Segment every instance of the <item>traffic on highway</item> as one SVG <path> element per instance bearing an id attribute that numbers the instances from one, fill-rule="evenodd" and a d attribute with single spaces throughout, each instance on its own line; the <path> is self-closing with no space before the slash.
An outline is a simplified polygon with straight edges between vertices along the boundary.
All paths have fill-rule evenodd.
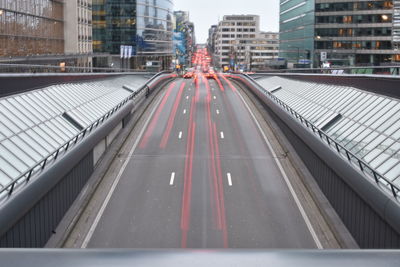
<path id="1" fill-rule="evenodd" d="M 72 235 L 65 247 L 112 248 L 306 248 L 340 247 L 327 227 L 315 222 L 324 220 L 313 206 L 301 204 L 305 195 L 298 196 L 298 176 L 294 170 L 283 165 L 288 163 L 281 148 L 267 125 L 260 121 L 251 101 L 238 85 L 229 80 L 210 66 L 210 58 L 206 49 L 200 49 L 194 54 L 194 67 L 163 88 L 148 113 L 140 131 L 130 145 L 122 150 L 116 164 L 120 163 L 120 169 L 107 174 L 115 177 L 109 193 L 88 211 L 94 215 L 81 218 L 83 222 L 76 236 Z"/>

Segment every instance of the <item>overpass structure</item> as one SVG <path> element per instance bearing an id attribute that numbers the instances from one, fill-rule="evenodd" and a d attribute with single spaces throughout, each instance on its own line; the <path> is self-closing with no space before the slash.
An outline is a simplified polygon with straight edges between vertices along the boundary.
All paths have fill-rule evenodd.
<path id="1" fill-rule="evenodd" d="M 400 104 L 395 91 L 387 93 L 399 80 L 395 77 L 390 78 L 350 76 L 275 74 L 249 76 L 241 74 L 219 75 L 210 81 L 200 74 L 190 81 L 169 73 L 161 73 L 151 77 L 146 74 L 83 75 L 68 83 L 68 76 L 3 77 L 9 85 L 14 82 L 23 86 L 23 91 L 10 95 L 9 89 L 0 100 L 0 246 L 6 247 L 145 248 L 400 248 L 400 208 L 399 204 L 400 172 L 399 157 L 400 141 Z M 381 84 L 384 92 L 372 91 L 364 85 L 369 81 Z"/>

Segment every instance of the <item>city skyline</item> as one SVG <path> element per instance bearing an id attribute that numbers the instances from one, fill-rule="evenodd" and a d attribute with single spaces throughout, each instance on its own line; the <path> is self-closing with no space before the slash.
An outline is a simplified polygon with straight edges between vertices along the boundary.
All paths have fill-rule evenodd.
<path id="1" fill-rule="evenodd" d="M 248 0 L 245 5 L 239 2 L 234 2 L 226 0 L 222 0 L 217 2 L 209 0 L 207 0 L 200 2 L 196 2 L 181 0 L 174 0 L 175 10 L 180 10 L 189 11 L 190 15 L 190 20 L 195 23 L 197 43 L 205 43 L 208 36 L 208 30 L 213 24 L 217 24 L 219 19 L 220 21 L 224 15 L 240 14 L 260 15 L 261 21 L 261 30 L 279 32 L 279 1 L 275 0 L 266 2 L 262 2 L 255 0 Z"/>

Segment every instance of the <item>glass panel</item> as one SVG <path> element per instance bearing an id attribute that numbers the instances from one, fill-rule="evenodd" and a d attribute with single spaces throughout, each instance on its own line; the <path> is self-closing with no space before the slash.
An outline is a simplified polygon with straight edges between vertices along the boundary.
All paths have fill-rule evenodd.
<path id="1" fill-rule="evenodd" d="M 9 98 L 8 100 L 10 103 L 12 105 L 19 110 L 24 114 L 29 117 L 30 120 L 32 120 L 32 123 L 35 124 L 39 123 L 40 121 L 36 116 L 34 111 L 31 109 L 29 109 L 29 106 L 27 107 L 20 103 L 21 101 L 22 103 L 24 102 L 20 97 L 19 101 L 13 98 Z"/>
<path id="2" fill-rule="evenodd" d="M 40 121 L 44 121 L 46 118 L 43 114 L 36 109 L 37 108 L 35 104 L 35 106 L 31 105 L 32 101 L 29 99 L 26 100 L 25 97 L 17 97 L 16 99 L 20 104 L 28 109 L 30 113 L 34 114 L 39 120 Z"/>
<path id="3" fill-rule="evenodd" d="M 369 113 L 358 121 L 363 124 L 370 125 L 371 123 L 380 117 L 382 117 L 392 105 L 390 105 L 390 101 L 388 100 L 380 103 L 374 108 L 374 112 Z"/>
<path id="4" fill-rule="evenodd" d="M 15 134 L 21 131 L 21 129 L 16 126 L 13 122 L 2 114 L 0 112 L 0 121 L 5 125 L 6 125 L 7 128 L 13 132 L 13 134 Z"/>
<path id="5" fill-rule="evenodd" d="M 379 149 L 382 153 L 383 151 L 383 155 L 379 155 L 381 156 L 375 159 L 375 157 L 368 155 L 364 158 L 368 161 L 371 161 L 371 165 L 375 166 L 374 167 L 374 168 L 380 165 L 383 161 L 382 159 L 388 158 L 389 157 L 393 155 L 394 154 L 386 150 L 395 143 L 394 142 L 394 141 L 388 138 L 385 139 L 385 140 L 377 145 L 376 149 Z M 384 155 L 386 156 L 383 156 Z"/>
<path id="6" fill-rule="evenodd" d="M 9 129 L 0 121 L 0 130 L 2 134 L 3 135 L 7 137 L 11 136 L 12 134 L 13 136 L 13 132 Z"/>
<path id="7" fill-rule="evenodd" d="M 57 144 L 56 148 L 57 148 L 61 145 L 65 143 L 65 142 L 58 134 L 54 132 L 52 128 L 50 128 L 45 124 L 41 124 L 36 128 L 34 129 L 38 131 L 39 128 L 54 140 L 58 143 Z"/>
<path id="8" fill-rule="evenodd" d="M 397 159 L 392 158 L 388 158 L 388 159 L 384 161 L 382 165 L 377 168 L 377 171 L 381 173 L 385 174 L 389 171 L 395 166 L 399 164 L 399 160 Z"/>
<path id="9" fill-rule="evenodd" d="M 15 136 L 10 139 L 10 146 L 8 143 L 4 142 L 5 147 L 9 148 L 9 150 L 13 151 L 15 145 L 16 146 L 22 151 L 22 152 L 27 154 L 31 157 L 34 162 L 36 162 L 40 161 L 43 157 L 36 151 L 34 149 L 32 145 L 33 144 L 27 144 L 24 140 L 17 136 Z"/>
<path id="10" fill-rule="evenodd" d="M 47 142 L 53 146 L 53 149 L 49 152 L 54 152 L 54 150 L 58 148 L 58 147 L 63 143 L 59 141 L 59 137 L 56 137 L 46 126 L 42 124 L 34 128 L 34 131 L 38 133 L 36 134 L 39 134 L 41 138 L 46 140 Z"/>
<path id="11" fill-rule="evenodd" d="M 42 136 L 38 135 L 42 133 L 39 133 L 39 134 L 35 132 L 36 131 L 36 127 L 34 131 L 31 129 L 26 132 L 29 136 L 37 142 L 47 150 L 46 156 L 50 153 L 54 151 L 56 146 L 55 142 L 49 139 L 46 135 L 42 137 Z M 52 146 L 49 142 L 53 143 L 54 146 Z"/>
<path id="12" fill-rule="evenodd" d="M 380 117 L 379 117 L 377 121 L 372 124 L 371 127 L 375 129 L 375 128 L 379 131 L 383 131 L 387 129 L 393 123 L 400 119 L 400 117 L 398 113 L 399 112 L 399 108 L 395 107 L 397 108 L 393 108 L 386 113 Z"/>
<path id="13" fill-rule="evenodd" d="M 8 175 L 9 174 L 7 174 L 0 169 L 0 183 L 1 187 L 0 188 L 4 188 L 4 186 L 5 186 L 12 182 L 12 181 Z M 0 165 L 2 160 L 0 157 Z"/>
<path id="14" fill-rule="evenodd" d="M 68 139 L 70 139 L 75 136 L 79 133 L 79 131 L 69 123 L 65 121 L 62 117 L 57 117 L 54 121 L 54 122 L 64 133 L 64 134 L 68 136 Z"/>
<path id="15" fill-rule="evenodd" d="M 373 149 L 373 153 L 376 155 L 383 151 L 379 149 L 376 149 L 377 146 L 387 138 L 385 137 L 381 135 L 380 135 L 375 138 L 377 139 L 375 139 L 365 147 L 362 149 L 366 151 L 372 151 Z M 371 155 L 370 155 L 369 159 L 373 159 L 375 157 Z"/>
<path id="16" fill-rule="evenodd" d="M 56 124 L 55 120 L 52 120 L 45 123 L 45 125 L 49 128 L 56 134 L 59 136 L 62 141 L 62 143 L 64 143 L 70 139 L 63 131 L 59 129 L 58 125 Z"/>
<path id="17" fill-rule="evenodd" d="M 21 147 L 27 148 L 27 150 L 23 150 L 14 144 L 9 140 L 6 140 L 1 144 L 10 151 L 17 157 L 23 161 L 27 166 L 32 166 L 35 162 L 31 157 L 27 156 L 31 152 L 37 155 L 37 153 L 32 151 L 32 149 L 28 148 L 27 147 L 27 146 L 22 145 Z"/>
<path id="18" fill-rule="evenodd" d="M 25 133 L 21 133 L 21 135 L 19 135 L 20 138 L 28 144 L 36 151 L 41 155 L 41 159 L 48 155 L 50 150 L 48 152 L 45 148 L 42 143 L 39 143 L 36 141 L 31 137 L 27 134 Z"/>
<path id="19" fill-rule="evenodd" d="M 4 106 L 0 105 L 0 112 L 2 112 L 4 116 L 5 116 L 17 126 L 20 130 L 25 130 L 29 126 L 25 123 L 13 113 L 7 110 Z"/>
<path id="20" fill-rule="evenodd" d="M 395 167 L 387 173 L 385 175 L 388 179 L 392 180 L 397 179 L 396 181 L 398 186 L 400 187 L 400 164 L 396 164 L 398 165 Z"/>
<path id="21" fill-rule="evenodd" d="M 3 103 L 2 103 L 9 111 L 10 112 L 22 121 L 28 127 L 32 127 L 34 124 L 32 120 L 26 116 L 27 115 L 23 113 L 7 101 L 3 101 Z"/>
<path id="22" fill-rule="evenodd" d="M 0 145 L 0 152 L 1 156 L 11 164 L 12 164 L 15 169 L 22 173 L 23 172 L 27 170 L 29 166 L 24 163 L 21 158 L 16 157 L 14 153 L 12 153 L 6 149 L 5 150 L 4 146 Z"/>

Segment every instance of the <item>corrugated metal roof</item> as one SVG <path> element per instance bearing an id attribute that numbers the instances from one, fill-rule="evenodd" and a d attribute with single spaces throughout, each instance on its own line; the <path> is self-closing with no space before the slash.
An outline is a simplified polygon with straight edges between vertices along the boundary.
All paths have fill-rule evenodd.
<path id="1" fill-rule="evenodd" d="M 28 171 L 57 150 L 80 133 L 82 129 L 87 128 L 129 96 L 131 92 L 122 87 L 127 86 L 133 90 L 139 90 L 149 78 L 142 76 L 124 76 L 103 81 L 56 85 L 37 90 L 0 99 L 0 190 Z"/>
<path id="2" fill-rule="evenodd" d="M 280 77 L 258 79 L 258 83 L 271 92 L 305 118 L 324 131 L 330 136 L 365 162 L 389 180 L 400 186 L 400 100 L 367 92 L 351 87 L 304 82 Z M 279 86 L 283 88 L 280 90 L 272 91 Z"/>

